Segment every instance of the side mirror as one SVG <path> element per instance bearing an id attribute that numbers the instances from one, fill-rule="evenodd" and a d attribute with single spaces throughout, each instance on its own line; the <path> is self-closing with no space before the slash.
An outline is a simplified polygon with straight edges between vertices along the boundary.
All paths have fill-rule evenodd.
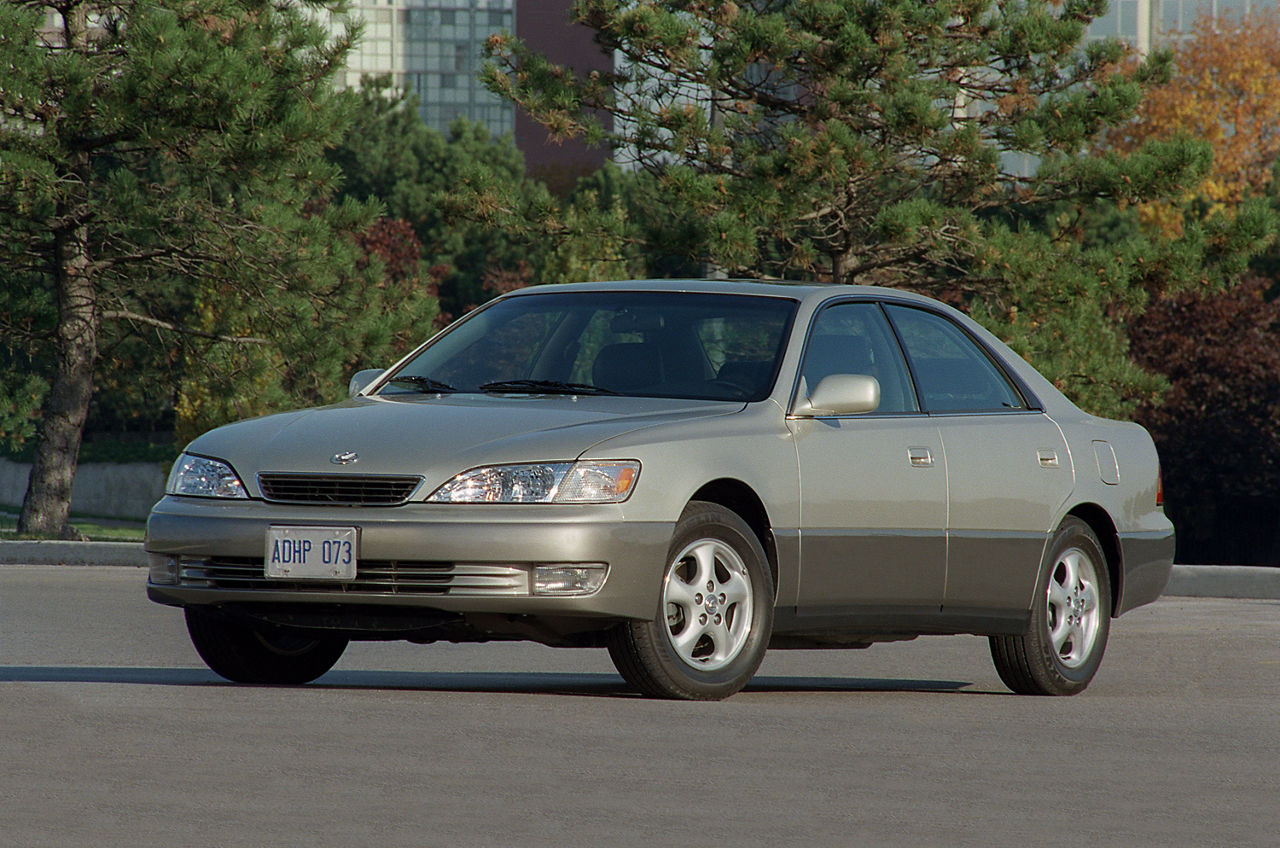
<path id="1" fill-rule="evenodd" d="M 791 414 L 798 417 L 815 417 L 823 415 L 842 415 L 872 412 L 878 408 L 880 401 L 880 387 L 877 379 L 868 375 L 844 374 L 834 374 L 823 378 L 809 396 L 798 400 Z"/>
<path id="2" fill-rule="evenodd" d="M 366 388 L 374 382 L 384 371 L 384 369 L 375 368 L 361 370 L 354 374 L 349 383 L 349 396 L 354 397 L 358 395 Z"/>

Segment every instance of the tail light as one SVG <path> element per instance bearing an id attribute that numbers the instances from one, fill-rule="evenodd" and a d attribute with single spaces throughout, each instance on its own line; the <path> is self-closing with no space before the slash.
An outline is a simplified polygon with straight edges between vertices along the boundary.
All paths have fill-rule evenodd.
<path id="1" fill-rule="evenodd" d="M 1157 475 L 1157 483 L 1155 501 L 1156 507 L 1163 507 L 1164 501 L 1164 497 L 1162 475 L 1162 471 L 1158 464 Z"/>

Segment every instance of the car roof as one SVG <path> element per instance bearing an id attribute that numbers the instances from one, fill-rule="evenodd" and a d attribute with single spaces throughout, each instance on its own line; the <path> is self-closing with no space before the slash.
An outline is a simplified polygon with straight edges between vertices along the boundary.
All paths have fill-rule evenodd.
<path id="1" fill-rule="evenodd" d="M 709 279 L 682 278 L 678 279 L 650 279 L 583 282 L 531 286 L 512 292 L 504 297 L 588 291 L 700 293 L 732 294 L 783 297 L 796 300 L 823 299 L 830 297 L 857 295 L 882 298 L 895 298 L 936 305 L 937 301 L 905 290 L 874 286 L 792 281 L 765 281 L 745 279 Z"/>
<path id="2" fill-rule="evenodd" d="M 499 299 L 540 294 L 599 291 L 631 292 L 712 293 L 783 297 L 801 302 L 807 308 L 815 310 L 827 299 L 862 297 L 913 303 L 947 314 L 983 341 L 1021 378 L 1024 388 L 1041 404 L 1051 408 L 1059 415 L 1069 411 L 1078 416 L 1085 415 L 1049 381 L 1002 341 L 971 318 L 949 305 L 932 298 L 901 289 L 875 286 L 738 279 L 688 279 L 619 280 L 530 286 L 504 295 Z"/>

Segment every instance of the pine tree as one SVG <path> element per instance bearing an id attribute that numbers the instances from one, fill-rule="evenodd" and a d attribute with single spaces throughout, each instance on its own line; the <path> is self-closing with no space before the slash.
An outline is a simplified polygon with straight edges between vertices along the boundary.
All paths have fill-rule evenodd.
<path id="1" fill-rule="evenodd" d="M 0 169 L 0 257 L 5 293 L 0 321 L 34 370 L 19 401 L 8 408 L 8 431 L 41 395 L 34 464 L 19 523 L 22 532 L 64 533 L 77 456 L 105 340 L 147 334 L 179 334 L 219 345 L 209 350 L 210 366 L 226 350 L 255 351 L 262 362 L 281 356 L 273 336 L 331 324 L 322 307 L 353 276 L 360 251 L 352 239 L 335 236 L 365 228 L 374 210 L 354 203 L 316 205 L 332 187 L 335 172 L 322 153 L 348 119 L 348 100 L 335 96 L 329 80 L 342 63 L 354 33 L 331 34 L 325 19 L 344 10 L 340 0 L 25 0 L 0 4 Z"/>
<path id="2" fill-rule="evenodd" d="M 1168 78 L 1170 55 L 1160 51 L 1138 62 L 1118 40 L 1082 41 L 1088 24 L 1106 9 L 1105 0 L 763 0 L 759 2 L 664 0 L 578 0 L 572 15 L 616 56 L 614 73 L 579 75 L 533 51 L 509 34 L 496 34 L 488 43 L 487 83 L 560 137 L 579 136 L 614 148 L 618 157 L 653 175 L 651 204 L 682 224 L 692 256 L 722 273 L 893 285 L 943 295 L 987 323 L 1086 407 L 1101 414 L 1125 415 L 1164 384 L 1128 360 L 1125 321 L 1142 310 L 1151 292 L 1226 283 L 1270 237 L 1274 216 L 1258 205 L 1233 222 L 1208 222 L 1177 241 L 1130 227 L 1127 240 L 1092 246 L 1077 235 L 1075 222 L 1101 206 L 1124 211 L 1147 199 L 1181 195 L 1200 181 L 1211 163 L 1207 145 L 1190 138 L 1154 141 L 1129 152 L 1086 153 L 1101 131 L 1131 119 L 1147 85 Z"/>

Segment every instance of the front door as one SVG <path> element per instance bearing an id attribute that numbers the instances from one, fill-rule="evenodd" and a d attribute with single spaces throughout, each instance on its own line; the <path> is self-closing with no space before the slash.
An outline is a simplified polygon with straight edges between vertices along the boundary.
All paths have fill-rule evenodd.
<path id="1" fill-rule="evenodd" d="M 881 404 L 873 413 L 788 419 L 797 449 L 801 486 L 799 616 L 921 612 L 937 614 L 943 595 L 945 579 L 946 468 L 942 442 L 935 424 L 919 409 L 901 351 L 878 303 L 853 301 L 830 305 L 815 317 L 807 343 L 798 396 L 807 396 L 822 378 L 836 373 L 873 375 L 881 385 Z"/>

